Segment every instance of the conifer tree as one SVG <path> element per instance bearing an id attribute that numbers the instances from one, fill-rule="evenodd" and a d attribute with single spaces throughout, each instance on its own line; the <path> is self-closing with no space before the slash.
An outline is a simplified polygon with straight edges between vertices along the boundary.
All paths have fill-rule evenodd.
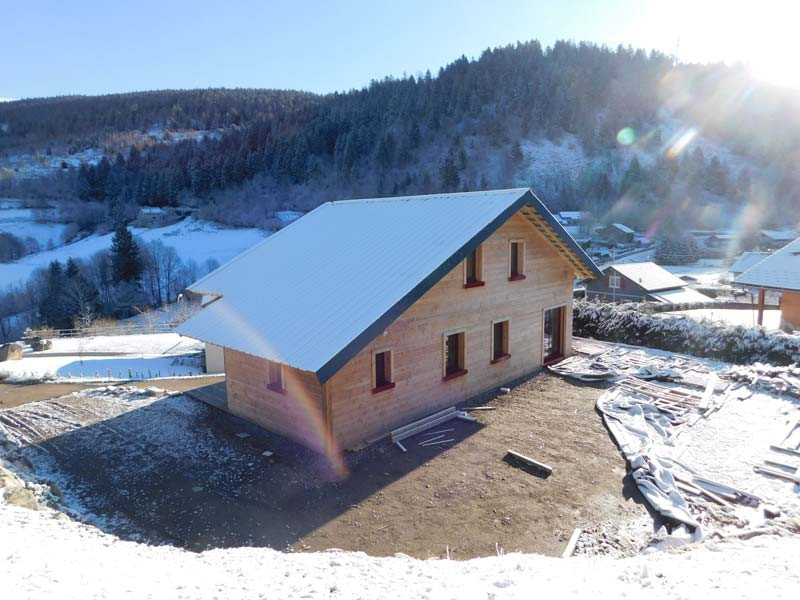
<path id="1" fill-rule="evenodd" d="M 111 251 L 112 261 L 112 275 L 114 283 L 138 283 L 141 277 L 142 267 L 139 249 L 138 245 L 127 226 L 123 223 L 119 223 L 117 227 L 114 235 L 112 239 Z"/>

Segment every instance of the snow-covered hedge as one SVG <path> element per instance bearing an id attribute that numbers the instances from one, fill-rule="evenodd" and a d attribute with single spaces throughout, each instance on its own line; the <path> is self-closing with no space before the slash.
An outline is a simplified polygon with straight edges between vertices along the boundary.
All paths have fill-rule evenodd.
<path id="1" fill-rule="evenodd" d="M 760 327 L 731 326 L 703 321 L 699 322 L 687 317 L 659 317 L 642 311 L 640 304 L 610 304 L 576 300 L 574 304 L 573 329 L 575 335 L 603 340 L 639 345 L 742 364 L 749 364 L 756 361 L 782 365 L 800 362 L 800 336 L 768 331 Z"/>

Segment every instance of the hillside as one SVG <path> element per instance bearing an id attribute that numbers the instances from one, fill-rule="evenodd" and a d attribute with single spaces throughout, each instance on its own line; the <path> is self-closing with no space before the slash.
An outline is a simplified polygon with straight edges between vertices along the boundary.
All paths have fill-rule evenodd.
<path id="1" fill-rule="evenodd" d="M 29 100 L 0 104 L 0 163 L 6 195 L 72 199 L 99 204 L 109 221 L 134 213 L 136 205 L 199 205 L 203 217 L 237 226 L 267 225 L 275 209 L 307 210 L 329 199 L 531 185 L 552 209 L 589 209 L 603 221 L 623 214 L 631 224 L 647 229 L 691 203 L 695 210 L 681 216 L 680 223 L 712 228 L 730 224 L 746 211 L 750 219 L 778 225 L 800 219 L 799 176 L 789 157 L 800 148 L 799 94 L 758 83 L 741 69 L 719 65 L 675 65 L 668 56 L 638 50 L 559 42 L 547 49 L 535 41 L 487 50 L 475 61 L 462 57 L 433 74 L 384 79 L 359 90 L 325 95 L 269 90 L 195 90 Z"/>

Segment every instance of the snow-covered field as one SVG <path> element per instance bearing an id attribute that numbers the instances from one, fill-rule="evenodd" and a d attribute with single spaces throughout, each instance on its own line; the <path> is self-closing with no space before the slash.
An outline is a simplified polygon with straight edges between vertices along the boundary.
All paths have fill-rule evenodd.
<path id="1" fill-rule="evenodd" d="M 190 218 L 168 226 L 150 229 L 142 228 L 132 228 L 133 234 L 145 242 L 158 239 L 167 245 L 175 248 L 182 260 L 187 261 L 192 259 L 201 264 L 208 259 L 213 258 L 222 263 L 226 262 L 253 245 L 263 240 L 269 234 L 259 229 L 236 229 L 224 228 L 209 222 L 195 220 Z M 37 268 L 44 268 L 53 260 L 65 261 L 68 257 L 87 258 L 100 251 L 110 249 L 112 234 L 93 235 L 79 241 L 50 250 L 29 255 L 16 262 L 0 264 L 0 288 L 15 284 L 24 283 Z"/>
<path id="2" fill-rule="evenodd" d="M 737 309 L 695 309 L 691 310 L 659 313 L 662 316 L 686 316 L 698 320 L 703 320 L 730 325 L 741 325 L 747 327 L 754 327 L 757 323 L 757 310 Z M 769 309 L 764 311 L 763 326 L 768 330 L 775 330 L 780 329 L 781 311 L 776 309 Z"/>
<path id="3" fill-rule="evenodd" d="M 182 376 L 194 376 L 203 374 L 202 366 L 196 356 L 189 356 L 204 350 L 201 342 L 172 333 L 115 336 L 101 336 L 82 338 L 54 338 L 51 350 L 33 353 L 27 351 L 21 360 L 5 361 L 0 364 L 0 376 L 11 382 L 32 382 L 45 380 L 62 382 L 88 380 L 97 381 L 139 379 Z"/>
<path id="4" fill-rule="evenodd" d="M 59 223 L 36 223 L 34 211 L 30 209 L 22 207 L 20 201 L 12 199 L 0 199 L 0 232 L 10 233 L 23 240 L 29 237 L 35 239 L 40 246 L 45 248 L 50 245 L 55 246 L 61 244 L 61 237 L 66 225 Z"/>
<path id="5" fill-rule="evenodd" d="M 196 599 L 299 598 L 383 599 L 401 597 L 427 599 L 583 598 L 595 593 L 611 598 L 661 598 L 794 599 L 800 594 L 800 575 L 797 570 L 797 539 L 765 536 L 746 541 L 715 542 L 685 550 L 657 552 L 624 559 L 598 558 L 560 559 L 517 554 L 466 561 L 418 560 L 403 556 L 376 559 L 361 553 L 329 552 L 292 555 L 268 549 L 240 548 L 193 553 L 168 546 L 152 546 L 119 540 L 92 527 L 57 518 L 53 510 L 34 511 L 0 503 L 0 579 L 3 589 L 25 599 L 154 598 Z"/>

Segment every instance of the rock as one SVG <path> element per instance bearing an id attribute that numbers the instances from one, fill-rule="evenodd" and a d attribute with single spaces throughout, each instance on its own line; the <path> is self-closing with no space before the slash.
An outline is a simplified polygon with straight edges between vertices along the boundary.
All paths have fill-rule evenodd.
<path id="1" fill-rule="evenodd" d="M 50 481 L 49 486 L 50 490 L 53 495 L 59 499 L 63 500 L 63 493 L 61 489 L 56 483 Z"/>
<path id="2" fill-rule="evenodd" d="M 774 505 L 764 504 L 762 508 L 764 514 L 767 518 L 772 519 L 779 517 L 781 514 L 781 510 Z"/>
<path id="3" fill-rule="evenodd" d="M 23 487 L 14 487 L 12 488 L 7 488 L 4 493 L 4 498 L 7 503 L 26 508 L 37 510 L 39 509 L 39 505 L 33 492 Z"/>
<path id="4" fill-rule="evenodd" d="M 0 346 L 0 362 L 10 360 L 18 360 L 22 359 L 23 349 L 21 345 L 14 343 L 8 343 Z"/>

